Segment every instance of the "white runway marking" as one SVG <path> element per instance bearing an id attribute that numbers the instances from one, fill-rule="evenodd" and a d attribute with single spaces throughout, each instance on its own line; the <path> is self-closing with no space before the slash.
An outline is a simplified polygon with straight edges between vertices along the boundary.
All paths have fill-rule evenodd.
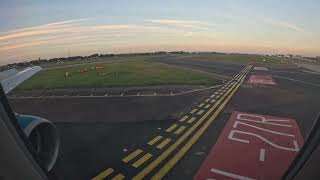
<path id="1" fill-rule="evenodd" d="M 88 95 L 90 96 L 86 95 L 66 96 L 68 95 L 60 96 L 55 95 L 45 96 L 41 96 L 43 97 L 37 96 L 38 97 L 30 96 L 10 96 L 7 98 L 14 99 L 30 99 L 49 98 L 98 98 L 105 97 L 103 98 L 120 97 L 153 97 L 156 95 L 150 94 L 152 95 L 143 95 L 139 94 L 135 95 L 124 95 L 123 93 L 119 95 L 112 95 L 106 94 L 101 96 L 101 95 L 94 96 Z M 207 88 L 197 89 L 180 93 L 173 94 L 175 93 L 171 92 L 169 93 L 171 94 L 158 94 L 155 96 L 165 97 L 170 96 L 176 96 L 185 94 L 194 93 L 207 90 L 218 88 L 222 86 L 223 85 L 217 85 L 215 86 L 209 87 Z"/>
<path id="2" fill-rule="evenodd" d="M 213 173 L 219 174 L 225 176 L 235 179 L 240 180 L 256 180 L 248 177 L 247 177 L 235 174 L 220 170 L 212 168 L 210 171 Z"/>
<path id="3" fill-rule="evenodd" d="M 265 162 L 265 149 L 262 148 L 260 149 L 259 160 L 263 162 L 264 160 Z"/>

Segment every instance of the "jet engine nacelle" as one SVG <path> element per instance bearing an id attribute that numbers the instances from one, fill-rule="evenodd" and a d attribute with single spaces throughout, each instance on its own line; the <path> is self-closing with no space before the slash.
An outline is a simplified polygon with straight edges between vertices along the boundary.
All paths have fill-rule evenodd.
<path id="1" fill-rule="evenodd" d="M 16 114 L 16 118 L 20 126 L 31 143 L 37 155 L 40 164 L 45 170 L 50 171 L 56 162 L 59 150 L 60 142 L 59 138 L 58 133 L 54 124 L 47 120 L 36 116 L 24 115 Z"/>

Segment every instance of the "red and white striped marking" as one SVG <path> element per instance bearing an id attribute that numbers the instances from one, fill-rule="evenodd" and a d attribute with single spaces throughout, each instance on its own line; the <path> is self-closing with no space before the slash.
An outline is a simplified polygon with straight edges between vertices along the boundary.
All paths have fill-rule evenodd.
<path id="1" fill-rule="evenodd" d="M 271 76 L 265 76 L 255 75 L 251 75 L 249 78 L 248 83 L 255 84 L 261 84 L 272 85 L 276 85 L 275 81 L 274 80 Z"/>
<path id="2" fill-rule="evenodd" d="M 267 71 L 269 69 L 265 67 L 254 67 L 254 70 L 263 71 Z"/>
<path id="3" fill-rule="evenodd" d="M 275 117 L 241 112 L 233 112 L 225 127 L 220 135 L 218 140 L 194 177 L 194 180 L 205 180 L 209 179 L 222 180 L 238 179 L 239 180 L 251 180 L 258 179 L 262 180 L 281 179 L 281 177 L 296 155 L 303 144 L 303 139 L 296 121 L 292 119 Z"/>

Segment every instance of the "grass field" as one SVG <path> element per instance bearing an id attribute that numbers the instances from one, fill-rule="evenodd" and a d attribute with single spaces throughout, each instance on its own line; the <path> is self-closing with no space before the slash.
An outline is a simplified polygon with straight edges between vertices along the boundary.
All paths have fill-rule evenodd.
<path id="1" fill-rule="evenodd" d="M 275 57 L 271 57 L 259 55 L 247 54 L 201 54 L 197 55 L 194 55 L 192 56 L 201 59 L 206 59 L 211 60 L 209 59 L 216 60 L 227 61 L 234 62 L 245 63 L 252 62 L 256 62 L 268 64 L 275 64 L 286 63 L 286 61 L 280 59 Z"/>
<path id="2" fill-rule="evenodd" d="M 164 85 L 211 85 L 215 84 L 219 81 L 204 74 L 203 74 L 165 65 L 150 62 L 142 60 L 132 60 L 128 61 L 124 61 L 101 64 L 105 68 L 100 70 L 100 75 L 97 74 L 97 70 L 91 69 L 96 65 L 89 64 L 76 66 L 65 68 L 51 69 L 47 69 L 40 72 L 20 85 L 16 90 L 46 89 L 63 88 L 78 88 L 87 87 L 91 88 L 96 87 L 137 86 Z M 80 68 L 87 68 L 88 72 L 80 73 Z M 65 77 L 66 72 L 70 73 L 72 77 Z"/>

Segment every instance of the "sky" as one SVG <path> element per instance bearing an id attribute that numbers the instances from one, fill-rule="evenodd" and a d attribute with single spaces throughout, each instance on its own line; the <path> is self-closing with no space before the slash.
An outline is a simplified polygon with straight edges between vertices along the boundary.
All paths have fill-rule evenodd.
<path id="1" fill-rule="evenodd" d="M 120 53 L 166 51 L 182 50 L 187 51 L 211 51 L 245 53 L 274 54 L 279 53 L 284 54 L 289 53 L 310 56 L 320 56 L 320 1 L 316 0 L 226 0 L 222 1 L 214 0 L 164 0 L 158 1 L 144 0 L 21 0 L 0 0 L 0 64 L 4 64 L 42 58 L 64 57 L 68 56 L 87 55 L 98 53 Z"/>

